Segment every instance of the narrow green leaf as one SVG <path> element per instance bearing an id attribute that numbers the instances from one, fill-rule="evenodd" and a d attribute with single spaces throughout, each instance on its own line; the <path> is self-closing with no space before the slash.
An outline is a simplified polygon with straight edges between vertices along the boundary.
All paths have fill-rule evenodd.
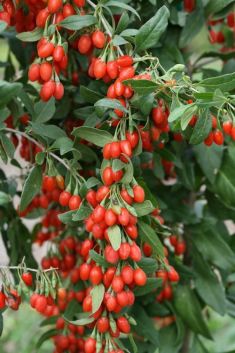
<path id="1" fill-rule="evenodd" d="M 50 338 L 52 338 L 52 337 L 57 335 L 58 334 L 58 330 L 56 329 L 52 329 L 46 332 L 41 336 L 37 342 L 36 347 L 38 350 L 42 345 L 42 344 Z"/>
<path id="2" fill-rule="evenodd" d="M 197 122 L 195 126 L 192 134 L 190 139 L 190 143 L 193 144 L 198 144 L 204 141 L 204 140 L 208 135 L 211 130 L 212 126 L 212 122 L 211 115 L 208 109 L 206 109 L 200 114 L 198 116 Z"/>
<path id="3" fill-rule="evenodd" d="M 180 40 L 179 42 L 180 48 L 182 48 L 186 46 L 201 30 L 204 24 L 205 19 L 204 18 L 203 6 L 201 2 L 202 1 L 197 1 L 197 5 L 195 10 L 187 15 L 186 22 L 185 26 L 184 26 L 180 36 Z"/>
<path id="4" fill-rule="evenodd" d="M 80 221 L 85 219 L 88 218 L 91 213 L 92 212 L 90 207 L 88 207 L 83 204 L 82 204 L 79 209 L 76 213 L 72 215 L 72 220 L 75 221 Z"/>
<path id="5" fill-rule="evenodd" d="M 138 34 L 137 34 L 135 39 L 136 43 L 136 50 L 139 52 L 147 49 L 153 47 L 155 47 L 159 40 L 161 36 L 165 31 L 167 27 L 168 23 L 168 19 L 170 15 L 170 13 L 167 7 L 166 6 L 162 6 L 153 17 L 149 20 L 139 29 Z"/>
<path id="6" fill-rule="evenodd" d="M 31 171 L 26 180 L 24 184 L 21 196 L 20 206 L 19 207 L 20 211 L 22 211 L 26 209 L 26 208 L 35 196 L 40 192 L 42 183 L 42 168 L 39 166 L 35 166 Z"/>
<path id="7" fill-rule="evenodd" d="M 64 131 L 60 128 L 58 126 L 52 125 L 48 125 L 40 123 L 34 122 L 31 125 L 33 132 L 40 136 L 49 138 L 53 140 L 55 140 L 61 137 L 65 137 L 66 135 L 65 131 Z"/>
<path id="8" fill-rule="evenodd" d="M 171 112 L 169 116 L 168 120 L 170 123 L 175 121 L 181 118 L 186 114 L 189 109 L 191 115 L 192 107 L 194 107 L 194 104 L 188 104 L 186 105 L 182 105 L 178 107 L 177 107 L 172 111 Z"/>
<path id="9" fill-rule="evenodd" d="M 127 109 L 116 99 L 103 98 L 95 103 L 94 106 L 98 108 L 99 107 L 110 109 L 116 109 L 120 110 L 124 112 L 127 112 Z"/>
<path id="10" fill-rule="evenodd" d="M 44 123 L 48 121 L 52 118 L 55 113 L 56 109 L 55 104 L 55 100 L 56 99 L 52 98 L 47 102 L 41 101 L 37 102 L 34 107 L 35 111 L 35 115 L 33 120 L 37 122 L 38 123 Z"/>
<path id="11" fill-rule="evenodd" d="M 141 238 L 145 241 L 149 243 L 152 247 L 155 253 L 159 256 L 163 258 L 164 256 L 164 251 L 163 246 L 156 233 L 152 227 L 142 221 L 140 221 L 138 222 L 139 228 L 139 233 Z"/>
<path id="12" fill-rule="evenodd" d="M 157 289 L 161 287 L 162 287 L 162 280 L 157 278 L 148 278 L 145 286 L 141 287 L 136 287 L 134 291 L 134 293 L 136 297 L 145 295 L 153 292 Z"/>
<path id="13" fill-rule="evenodd" d="M 105 288 L 103 284 L 99 284 L 101 285 L 96 286 L 91 290 L 92 304 L 92 314 L 96 313 L 99 309 L 103 301 L 105 292 Z"/>
<path id="14" fill-rule="evenodd" d="M 130 79 L 128 80 L 123 81 L 124 84 L 133 88 L 135 92 L 140 94 L 143 95 L 155 92 L 158 86 L 155 82 L 148 80 L 141 79 L 139 80 Z"/>
<path id="15" fill-rule="evenodd" d="M 71 30 L 75 30 L 77 31 L 95 24 L 97 23 L 97 19 L 94 16 L 90 15 L 85 15 L 83 16 L 79 15 L 74 15 L 67 17 L 67 18 L 60 22 L 60 26 L 67 29 Z"/>
<path id="16" fill-rule="evenodd" d="M 24 42 L 33 42 L 37 41 L 42 38 L 43 34 L 43 29 L 37 27 L 32 31 L 26 32 L 22 32 L 16 35 L 17 38 Z"/>
<path id="17" fill-rule="evenodd" d="M 90 258 L 96 262 L 96 263 L 105 268 L 108 268 L 109 266 L 109 265 L 106 261 L 103 256 L 99 255 L 98 253 L 93 250 L 90 250 L 89 254 Z"/>
<path id="18" fill-rule="evenodd" d="M 150 214 L 155 208 L 151 202 L 152 201 L 146 200 L 142 203 L 134 203 L 132 206 L 134 207 L 138 217 L 141 217 Z"/>
<path id="19" fill-rule="evenodd" d="M 112 7 L 116 7 L 132 12 L 134 14 L 140 19 L 140 17 L 136 10 L 132 7 L 127 4 L 123 3 L 124 2 L 119 2 L 112 0 L 108 1 L 105 5 L 105 6 Z"/>
<path id="20" fill-rule="evenodd" d="M 90 317 L 89 314 L 85 313 L 81 313 L 78 315 L 78 319 L 73 321 L 70 321 L 68 322 L 76 326 L 84 326 L 91 323 L 95 321 L 95 318 L 94 317 Z M 66 318 L 65 319 L 66 321 Z"/>
<path id="21" fill-rule="evenodd" d="M 7 155 L 10 159 L 13 159 L 15 151 L 15 147 L 13 143 L 5 134 L 1 134 L 0 137 L 2 145 Z"/>
<path id="22" fill-rule="evenodd" d="M 202 310 L 200 306 L 199 302 L 195 294 L 192 289 L 185 285 L 183 286 L 178 285 L 177 289 L 174 293 L 174 306 L 177 312 L 185 323 L 187 327 L 191 328 L 193 332 L 200 334 L 209 339 L 212 338 L 209 330 L 203 318 L 202 314 Z"/>
<path id="23" fill-rule="evenodd" d="M 110 242 L 112 246 L 115 251 L 119 250 L 121 243 L 121 231 L 119 226 L 118 225 L 114 225 L 114 226 L 108 228 L 108 235 Z"/>
<path id="24" fill-rule="evenodd" d="M 6 105 L 9 102 L 15 97 L 16 97 L 22 88 L 22 84 L 20 83 L 12 83 L 0 80 L 0 105 L 1 107 Z"/>
<path id="25" fill-rule="evenodd" d="M 100 147 L 104 147 L 104 145 L 112 141 L 113 137 L 110 133 L 104 130 L 97 129 L 90 127 L 83 126 L 75 129 L 73 131 L 72 135 L 79 137 L 96 145 Z"/>

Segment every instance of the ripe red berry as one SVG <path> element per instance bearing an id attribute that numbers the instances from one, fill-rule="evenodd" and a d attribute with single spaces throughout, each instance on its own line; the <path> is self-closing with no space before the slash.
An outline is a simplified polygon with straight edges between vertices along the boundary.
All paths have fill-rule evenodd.
<path id="1" fill-rule="evenodd" d="M 114 276 L 113 280 L 112 281 L 112 288 L 114 292 L 118 293 L 122 291 L 124 286 L 124 283 L 122 277 L 118 275 L 119 276 Z"/>
<path id="2" fill-rule="evenodd" d="M 145 199 L 145 193 L 144 189 L 140 186 L 139 185 L 135 185 L 133 188 L 134 198 L 134 202 L 141 203 L 143 203 Z"/>
<path id="3" fill-rule="evenodd" d="M 91 36 L 84 34 L 86 35 L 83 35 L 79 38 L 78 43 L 78 51 L 82 54 L 87 54 L 90 50 L 92 46 L 92 41 L 90 37 Z"/>
<path id="4" fill-rule="evenodd" d="M 49 81 L 45 83 L 44 83 L 40 91 L 40 96 L 43 101 L 48 101 L 54 94 L 56 86 L 54 81 Z"/>
<path id="5" fill-rule="evenodd" d="M 108 226 L 112 226 L 116 224 L 117 222 L 117 216 L 112 209 L 108 209 L 107 211 L 106 209 L 105 216 L 105 221 L 107 225 Z"/>
<path id="6" fill-rule="evenodd" d="M 116 79 L 118 75 L 119 71 L 118 70 L 118 66 L 116 62 L 117 61 L 109 61 L 107 64 L 107 72 L 110 78 L 112 79 Z"/>
<path id="7" fill-rule="evenodd" d="M 40 67 L 40 76 L 42 80 L 46 82 L 50 80 L 52 75 L 52 65 L 48 62 L 43 62 Z"/>
<path id="8" fill-rule="evenodd" d="M 108 186 L 112 185 L 114 181 L 113 176 L 113 172 L 111 167 L 106 167 L 103 172 L 102 177 L 103 181 L 106 186 Z"/>
<path id="9" fill-rule="evenodd" d="M 217 130 L 213 132 L 213 138 L 214 142 L 218 145 L 222 145 L 224 141 L 224 137 L 222 132 L 219 130 Z"/>
<path id="10" fill-rule="evenodd" d="M 122 316 L 117 319 L 117 326 L 121 332 L 126 334 L 130 333 L 131 327 L 130 329 L 130 325 L 128 321 L 125 317 Z"/>
<path id="11" fill-rule="evenodd" d="M 2 292 L 0 292 L 0 310 L 5 308 L 6 302 L 6 297 L 4 293 Z"/>
<path id="12" fill-rule="evenodd" d="M 123 55 L 125 56 L 120 56 L 117 60 L 117 65 L 121 67 L 128 67 L 132 65 L 133 63 L 133 58 L 127 55 Z"/>
<path id="13" fill-rule="evenodd" d="M 48 9 L 51 14 L 53 14 L 59 11 L 59 10 L 62 6 L 63 5 L 63 1 L 61 0 L 49 0 L 48 3 Z"/>
<path id="14" fill-rule="evenodd" d="M 69 200 L 69 204 L 68 205 L 70 210 L 75 210 L 79 208 L 81 204 L 81 199 L 79 195 L 74 195 L 72 196 L 71 196 Z"/>
<path id="15" fill-rule="evenodd" d="M 94 68 L 94 75 L 96 79 L 100 79 L 104 77 L 106 73 L 106 63 L 101 60 L 102 59 L 98 59 L 95 61 Z"/>
<path id="16" fill-rule="evenodd" d="M 145 273 L 142 269 L 138 268 L 139 269 L 134 270 L 134 282 L 137 283 L 135 284 L 139 286 L 143 286 L 145 285 L 147 281 L 147 277 Z"/>
<path id="17" fill-rule="evenodd" d="M 106 40 L 106 38 L 103 32 L 99 30 L 98 30 L 94 32 L 93 32 L 92 36 L 92 40 L 93 44 L 96 48 L 102 49 L 104 47 Z"/>
<path id="18" fill-rule="evenodd" d="M 228 120 L 228 121 L 223 122 L 223 130 L 225 134 L 229 135 L 231 134 L 232 126 L 233 128 L 232 122 Z"/>
<path id="19" fill-rule="evenodd" d="M 171 266 L 170 265 L 169 270 L 167 274 L 168 274 L 168 279 L 172 282 L 178 282 L 180 277 L 179 276 L 178 272 Z"/>
<path id="20" fill-rule="evenodd" d="M 102 317 L 98 319 L 97 322 L 97 326 L 98 332 L 103 333 L 107 332 L 108 331 L 110 326 L 109 323 L 109 319 L 106 317 Z"/>
<path id="21" fill-rule="evenodd" d="M 97 266 L 94 266 L 91 270 L 90 272 L 89 279 L 93 285 L 97 285 L 101 283 L 103 276 L 103 275 L 101 267 Z"/>
<path id="22" fill-rule="evenodd" d="M 31 273 L 27 272 L 26 272 L 24 273 L 23 273 L 21 277 L 23 281 L 26 285 L 27 286 L 32 286 L 33 282 L 33 277 Z"/>
<path id="23" fill-rule="evenodd" d="M 61 61 L 65 54 L 64 49 L 62 46 L 56 46 L 53 52 L 53 60 L 57 62 L 61 62 Z"/>
<path id="24" fill-rule="evenodd" d="M 32 64 L 29 69 L 28 76 L 29 80 L 33 82 L 39 80 L 40 76 L 40 65 L 38 64 Z"/>
<path id="25" fill-rule="evenodd" d="M 134 270 L 128 265 L 127 265 L 123 267 L 121 271 L 121 276 L 125 284 L 129 285 L 132 284 L 134 277 Z"/>
<path id="26" fill-rule="evenodd" d="M 55 86 L 54 96 L 57 100 L 61 100 L 64 95 L 64 87 L 62 83 L 61 82 L 57 82 Z"/>
<path id="27" fill-rule="evenodd" d="M 62 191 L 59 198 L 59 202 L 61 206 L 65 207 L 69 205 L 69 201 L 71 197 L 71 194 L 67 191 Z"/>

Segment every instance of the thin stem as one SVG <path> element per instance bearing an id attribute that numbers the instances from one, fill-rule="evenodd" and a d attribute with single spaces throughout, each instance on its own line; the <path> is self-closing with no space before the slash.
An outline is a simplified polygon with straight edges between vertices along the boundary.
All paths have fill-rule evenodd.
<path id="1" fill-rule="evenodd" d="M 5 131 L 16 134 L 16 135 L 20 135 L 24 137 L 33 143 L 40 148 L 40 149 L 45 150 L 44 146 L 37 142 L 36 140 L 25 133 L 18 130 L 13 129 L 9 128 L 4 128 Z M 47 152 L 50 156 L 56 160 L 61 164 L 68 170 L 71 172 L 71 168 L 70 167 L 65 161 L 55 154 L 53 152 L 47 151 Z M 76 173 L 76 174 L 80 179 L 84 180 L 83 177 Z"/>
<path id="2" fill-rule="evenodd" d="M 0 270 L 15 270 L 24 269 L 24 267 L 18 266 L 0 266 Z M 46 270 L 40 271 L 44 273 L 51 272 L 52 272 L 60 269 L 57 268 L 51 268 Z M 27 271 L 38 273 L 38 270 L 37 269 L 27 268 L 26 267 Z"/>

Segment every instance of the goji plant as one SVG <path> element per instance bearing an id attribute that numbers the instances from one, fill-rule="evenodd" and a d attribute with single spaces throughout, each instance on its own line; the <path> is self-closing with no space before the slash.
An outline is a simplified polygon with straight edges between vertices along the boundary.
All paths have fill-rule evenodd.
<path id="1" fill-rule="evenodd" d="M 234 0 L 125 0 L 0 0 L 0 23 L 1 43 L 7 58 L 1 61 L 0 102 L 0 154 L 1 158 L 0 203 L 0 229 L 9 260 L 9 266 L 0 266 L 0 332 L 6 310 L 17 310 L 23 300 L 44 317 L 43 325 L 49 328 L 38 340 L 38 349 L 47 338 L 53 341 L 55 353 L 148 353 L 207 352 L 201 337 L 213 338 L 208 326 L 209 308 L 223 315 L 235 316 L 235 247 L 231 222 L 235 217 L 235 7 Z M 37 248 L 46 243 L 47 251 L 39 265 L 32 254 L 32 245 Z M 11 165 L 20 170 L 18 178 L 8 176 Z M 34 221 L 34 228 L 28 226 L 29 219 Z"/>

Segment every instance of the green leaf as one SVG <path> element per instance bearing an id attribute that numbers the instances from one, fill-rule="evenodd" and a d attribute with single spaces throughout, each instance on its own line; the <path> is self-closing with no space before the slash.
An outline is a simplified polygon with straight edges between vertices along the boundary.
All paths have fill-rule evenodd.
<path id="1" fill-rule="evenodd" d="M 205 222 L 195 227 L 190 229 L 190 232 L 192 232 L 192 240 L 198 250 L 203 256 L 207 260 L 218 267 L 226 271 L 235 270 L 235 261 L 234 254 L 232 250 L 219 233 L 215 226 L 210 225 Z"/>
<path id="2" fill-rule="evenodd" d="M 174 293 L 174 306 L 177 312 L 184 322 L 186 326 L 190 328 L 194 332 L 200 334 L 209 339 L 212 338 L 209 330 L 203 318 L 202 314 L 202 310 L 200 306 L 199 302 L 195 294 L 192 289 L 185 285 L 183 286 L 178 285 L 176 290 Z"/>
<path id="3" fill-rule="evenodd" d="M 192 108 L 196 106 L 193 104 L 188 104 L 186 105 L 182 105 L 176 108 L 172 111 L 171 112 L 169 116 L 168 120 L 170 123 L 175 121 L 181 118 L 186 115 L 187 117 L 187 113 L 189 110 L 191 115 L 192 109 Z M 193 116 L 193 113 L 192 114 Z"/>
<path id="4" fill-rule="evenodd" d="M 52 125 L 46 125 L 41 123 L 33 122 L 31 125 L 33 132 L 40 136 L 49 138 L 53 140 L 55 140 L 61 137 L 65 137 L 66 135 L 65 131 L 64 131 L 60 128 L 58 126 Z"/>
<path id="5" fill-rule="evenodd" d="M 10 159 L 13 159 L 15 151 L 15 147 L 13 143 L 5 134 L 1 134 L 0 137 L 2 145 L 7 155 Z"/>
<path id="6" fill-rule="evenodd" d="M 89 314 L 85 313 L 80 313 L 77 320 L 71 321 L 66 320 L 66 317 L 65 320 L 72 324 L 76 326 L 84 326 L 91 323 L 95 321 L 95 318 L 94 317 L 90 317 Z"/>
<path id="7" fill-rule="evenodd" d="M 0 80 L 0 105 L 1 107 L 6 105 L 9 102 L 15 97 L 16 97 L 22 88 L 22 84 L 20 83 L 12 83 Z"/>
<path id="8" fill-rule="evenodd" d="M 166 6 L 162 6 L 153 17 L 149 20 L 139 29 L 138 34 L 137 34 L 135 39 L 136 43 L 136 50 L 139 52 L 147 49 L 153 47 L 155 47 L 159 40 L 161 36 L 165 31 L 167 27 L 168 23 L 168 19 L 170 15 L 168 8 Z"/>
<path id="9" fill-rule="evenodd" d="M 80 94 L 86 101 L 86 102 L 94 104 L 95 103 L 99 100 L 102 99 L 102 95 L 96 91 L 94 91 L 84 86 L 80 86 Z"/>
<path id="10" fill-rule="evenodd" d="M 71 211 L 65 212 L 58 215 L 58 217 L 62 223 L 67 224 L 69 224 L 73 222 L 73 217 L 76 213 L 77 212 L 73 210 Z"/>
<path id="11" fill-rule="evenodd" d="M 20 204 L 19 208 L 21 212 L 22 211 L 26 209 L 26 208 L 33 199 L 40 191 L 42 183 L 42 170 L 41 166 L 35 166 L 31 171 L 26 180 L 24 184 L 21 196 Z"/>
<path id="12" fill-rule="evenodd" d="M 58 335 L 58 330 L 56 329 L 52 329 L 46 332 L 41 336 L 37 342 L 36 347 L 38 350 L 42 345 L 43 343 L 54 336 Z"/>
<path id="13" fill-rule="evenodd" d="M 214 192 L 219 195 L 222 201 L 229 206 L 235 207 L 235 186 L 234 181 L 235 159 L 235 146 L 233 145 L 234 146 L 230 146 L 224 155 L 224 159 L 223 160 L 222 165 L 217 175 L 214 186 L 213 187 Z"/>
<path id="14" fill-rule="evenodd" d="M 18 94 L 18 96 L 24 105 L 26 109 L 30 114 L 33 117 L 35 113 L 34 108 L 34 104 L 30 97 L 29 96 L 25 91 L 26 90 L 21 90 Z M 45 105 L 45 102 L 44 103 Z"/>
<path id="15" fill-rule="evenodd" d="M 91 290 L 92 304 L 92 314 L 96 313 L 99 309 L 103 301 L 105 292 L 105 288 L 103 284 L 99 284 L 101 285 L 96 286 Z"/>
<path id="16" fill-rule="evenodd" d="M 128 337 L 132 348 L 132 352 L 134 353 L 138 353 L 138 348 L 136 344 L 132 334 L 129 334 Z"/>
<path id="17" fill-rule="evenodd" d="M 124 84 L 131 87 L 135 92 L 140 94 L 143 95 L 150 93 L 155 92 L 158 86 L 157 83 L 153 82 L 153 81 L 141 79 L 139 80 L 130 79 L 128 80 L 123 81 Z"/>
<path id="18" fill-rule="evenodd" d="M 155 253 L 162 258 L 164 257 L 164 251 L 163 246 L 156 233 L 152 227 L 142 221 L 139 221 L 138 223 L 139 229 L 139 233 L 141 238 L 145 241 L 151 245 Z"/>
<path id="19" fill-rule="evenodd" d="M 161 287 L 162 287 L 162 281 L 161 279 L 153 278 L 148 278 L 145 286 L 141 287 L 136 287 L 134 291 L 135 296 L 142 296 L 153 292 L 157 289 Z"/>
<path id="20" fill-rule="evenodd" d="M 73 147 L 73 142 L 70 138 L 66 137 L 60 137 L 52 144 L 51 149 L 58 149 L 60 150 L 60 154 L 63 155 L 71 151 L 72 151 Z"/>
<path id="21" fill-rule="evenodd" d="M 33 120 L 37 122 L 38 123 L 44 123 L 48 121 L 52 118 L 55 113 L 56 109 L 55 104 L 55 99 L 53 98 L 51 98 L 48 102 L 40 101 L 37 103 L 36 103 L 34 108 L 35 110 L 35 115 Z"/>
<path id="22" fill-rule="evenodd" d="M 151 202 L 152 201 L 147 200 L 142 203 L 134 203 L 132 206 L 134 207 L 138 217 L 141 217 L 150 214 L 155 208 Z"/>
<path id="23" fill-rule="evenodd" d="M 212 120 L 211 115 L 208 109 L 207 109 L 202 112 L 203 113 L 198 115 L 198 118 L 192 134 L 190 140 L 190 144 L 198 144 L 204 141 L 204 140 L 208 135 L 212 128 Z"/>
<path id="24" fill-rule="evenodd" d="M 0 191 L 0 206 L 7 204 L 12 201 L 11 200 L 11 199 L 9 195 L 2 191 Z"/>
<path id="25" fill-rule="evenodd" d="M 98 108 L 100 107 L 110 109 L 116 109 L 120 110 L 124 112 L 127 112 L 127 109 L 116 99 L 103 98 L 95 103 L 94 106 Z"/>
<path id="26" fill-rule="evenodd" d="M 133 330 L 141 337 L 143 337 L 148 340 L 156 346 L 154 347 L 158 347 L 159 343 L 158 336 L 158 332 L 155 327 L 153 321 L 147 314 L 143 307 L 136 303 L 133 307 L 133 315 L 138 325 L 133 328 Z"/>
<path id="27" fill-rule="evenodd" d="M 216 89 L 221 89 L 219 90 L 227 92 L 235 89 L 235 72 L 219 76 L 208 78 L 201 81 L 196 85 L 204 87 L 212 91 Z"/>
<path id="28" fill-rule="evenodd" d="M 207 263 L 200 254 L 200 253 L 193 251 L 193 267 L 196 274 L 195 283 L 196 289 L 201 298 L 205 303 L 211 307 L 217 312 L 222 315 L 224 315 L 226 311 L 226 303 L 225 292 L 222 285 L 216 277 Z"/>
<path id="29" fill-rule="evenodd" d="M 80 221 L 85 219 L 88 218 L 88 217 L 91 213 L 92 212 L 90 207 L 88 207 L 83 204 L 82 204 L 79 209 L 76 213 L 72 215 L 72 220 L 75 221 Z"/>
<path id="30" fill-rule="evenodd" d="M 187 15 L 186 22 L 185 26 L 184 26 L 180 36 L 179 44 L 180 48 L 184 48 L 187 44 L 189 44 L 192 39 L 199 33 L 204 25 L 205 18 L 204 17 L 203 5 L 202 5 L 201 1 L 197 1 L 197 5 L 195 10 L 194 11 Z"/>
<path id="31" fill-rule="evenodd" d="M 99 255 L 96 251 L 92 250 L 90 250 L 89 254 L 90 258 L 96 262 L 96 263 L 105 268 L 108 268 L 109 266 L 109 265 L 106 260 L 105 260 L 103 256 Z"/>
<path id="32" fill-rule="evenodd" d="M 42 165 L 44 162 L 46 156 L 46 152 L 38 152 L 35 157 L 35 160 L 38 165 Z"/>
<path id="33" fill-rule="evenodd" d="M 128 164 L 126 164 L 124 175 L 122 179 L 121 180 L 122 183 L 125 184 L 129 184 L 133 179 L 133 175 L 134 171 L 133 166 L 131 161 L 130 160 Z"/>
<path id="34" fill-rule="evenodd" d="M 119 34 L 124 30 L 126 29 L 128 25 L 130 20 L 127 12 L 125 10 L 122 14 L 122 15 L 119 21 L 118 22 L 115 32 L 115 33 Z"/>
<path id="35" fill-rule="evenodd" d="M 187 109 L 183 114 L 181 117 L 181 127 L 183 131 L 186 129 L 190 121 L 191 120 L 193 115 L 196 114 L 198 109 L 197 106 L 194 105 L 190 105 L 190 108 L 192 109 Z"/>
<path id="36" fill-rule="evenodd" d="M 114 225 L 114 226 L 108 228 L 108 236 L 113 249 L 116 251 L 119 250 L 121 243 L 121 231 L 119 226 L 118 225 Z"/>
<path id="37" fill-rule="evenodd" d="M 205 10 L 206 12 L 206 14 L 210 14 L 211 15 L 218 12 L 222 10 L 230 4 L 231 4 L 235 1 L 233 0 L 209 0 L 209 2 L 208 2 Z"/>
<path id="38" fill-rule="evenodd" d="M 100 147 L 104 147 L 105 145 L 113 140 L 113 136 L 108 132 L 104 130 L 97 129 L 95 128 L 82 126 L 75 129 L 73 131 L 72 135 L 79 137 L 96 145 Z"/>
<path id="39" fill-rule="evenodd" d="M 49 325 L 55 325 L 57 320 L 60 316 L 58 314 L 57 316 L 53 316 L 45 319 L 40 323 L 40 327 L 43 327 Z"/>
<path id="40" fill-rule="evenodd" d="M 33 31 L 23 32 L 20 33 L 15 36 L 20 40 L 24 42 L 33 42 L 37 41 L 43 37 L 43 29 L 36 27 Z"/>
<path id="41" fill-rule="evenodd" d="M 94 16 L 90 15 L 83 15 L 85 16 L 78 15 L 74 15 L 68 17 L 62 21 L 60 22 L 60 26 L 67 29 L 77 31 L 95 24 L 97 23 L 97 19 Z"/>
<path id="42" fill-rule="evenodd" d="M 132 12 L 134 14 L 140 19 L 140 17 L 136 10 L 132 7 L 127 4 L 123 3 L 124 2 L 119 2 L 112 0 L 108 1 L 105 5 L 105 6 L 112 7 L 116 7 Z"/>
<path id="43" fill-rule="evenodd" d="M 146 274 L 150 275 L 156 272 L 157 268 L 158 268 L 158 264 L 156 259 L 151 258 L 147 257 L 142 257 L 140 261 L 138 262 L 138 266 L 143 269 Z"/>
<path id="44" fill-rule="evenodd" d="M 214 144 L 208 148 L 206 148 L 204 144 L 199 144 L 201 145 L 194 146 L 194 150 L 196 159 L 200 167 L 207 178 L 210 182 L 212 184 L 214 183 L 216 176 L 217 171 L 219 170 L 222 162 L 223 152 L 223 148 Z"/>

